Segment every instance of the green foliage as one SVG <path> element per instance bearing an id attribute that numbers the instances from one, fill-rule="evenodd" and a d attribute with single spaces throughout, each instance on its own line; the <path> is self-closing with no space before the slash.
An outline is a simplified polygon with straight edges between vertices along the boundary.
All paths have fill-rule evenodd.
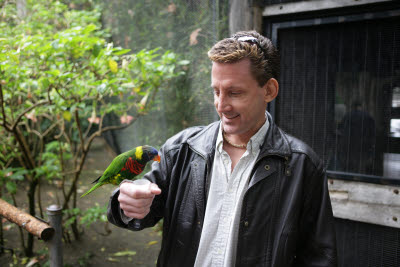
<path id="1" fill-rule="evenodd" d="M 65 262 L 64 267 L 78 267 L 76 266 L 82 267 L 91 266 L 91 260 L 95 255 L 91 254 L 93 253 L 85 252 L 85 254 L 77 259 L 76 262 L 72 263 L 66 263 Z"/>
<path id="2" fill-rule="evenodd" d="M 150 49 L 156 47 L 162 47 L 180 55 L 188 63 L 185 67 L 187 75 L 178 77 L 166 84 L 166 88 L 157 100 L 157 109 L 150 114 L 158 123 L 150 130 L 146 128 L 146 122 L 138 122 L 135 132 L 140 132 L 135 143 L 146 143 L 145 137 L 153 144 L 160 145 L 173 134 L 189 126 L 205 124 L 215 119 L 212 96 L 210 88 L 210 62 L 207 56 L 207 52 L 214 42 L 220 38 L 228 35 L 227 19 L 228 1 L 214 1 L 202 0 L 196 1 L 178 0 L 174 1 L 152 0 L 141 0 L 129 1 L 114 0 L 110 1 L 102 1 L 104 8 L 104 20 L 107 26 L 111 28 L 112 37 L 115 42 L 131 48 L 134 52 L 144 48 Z"/>
<path id="3" fill-rule="evenodd" d="M 67 218 L 64 223 L 64 227 L 67 228 L 72 225 L 75 221 L 77 221 L 79 217 L 81 214 L 81 209 L 79 208 L 73 208 L 71 209 L 67 209 L 63 210 L 63 213 L 66 218 L 67 216 Z"/>
<path id="4" fill-rule="evenodd" d="M 77 221 L 82 225 L 89 227 L 91 224 L 99 222 L 107 222 L 106 214 L 107 210 L 107 206 L 100 206 L 97 202 L 94 207 L 89 208 L 84 211 L 79 208 L 75 208 L 63 210 L 63 212 L 66 218 L 67 218 L 64 223 L 64 227 L 68 227 L 76 221 Z"/>
<path id="5" fill-rule="evenodd" d="M 19 17 L 15 1 L 3 1 L 0 13 L 0 134 L 4 137 L 0 141 L 0 193 L 4 190 L 10 194 L 16 194 L 18 182 L 23 180 L 30 187 L 27 191 L 30 207 L 35 207 L 35 191 L 40 181 L 58 179 L 62 187 L 63 205 L 66 215 L 64 228 L 72 226 L 74 235 L 78 239 L 76 226 L 82 213 L 76 202 L 76 194 L 80 175 L 93 140 L 107 131 L 126 128 L 138 118 L 147 114 L 153 104 L 157 92 L 163 90 L 169 81 L 184 74 L 182 68 L 187 62 L 181 60 L 172 52 L 156 48 L 150 50 L 140 49 L 132 53 L 130 49 L 126 49 L 109 42 L 110 35 L 101 26 L 99 9 L 72 10 L 73 2 L 68 6 L 59 1 L 26 0 L 26 17 Z M 88 210 L 82 221 L 86 226 L 96 221 L 105 219 L 99 214 L 105 210 L 96 207 L 92 210 Z M 110 118 L 108 124 L 104 123 L 106 118 Z M 35 213 L 34 208 L 29 211 Z"/>
<path id="6" fill-rule="evenodd" d="M 58 154 L 60 146 L 63 145 L 58 141 L 54 141 L 47 143 L 45 146 L 45 150 L 41 155 L 41 159 L 43 163 L 43 164 L 39 166 L 35 169 L 35 173 L 36 177 L 44 177 L 48 179 L 59 178 L 60 178 L 61 168 L 60 159 Z M 69 156 L 64 157 L 67 159 L 71 157 L 71 154 L 66 154 Z M 64 146 L 69 146 L 65 142 Z"/>
<path id="7" fill-rule="evenodd" d="M 176 67 L 187 63 L 178 59 L 175 54 L 168 51 L 159 54 L 159 49 L 141 50 L 134 54 L 129 54 L 130 50 L 117 47 L 106 41 L 109 35 L 100 27 L 100 10 L 71 10 L 59 1 L 31 1 L 27 0 L 28 15 L 23 19 L 17 16 L 15 3 L 5 3 L 0 21 L 0 63 L 2 94 L 2 111 L 0 131 L 6 133 L 12 138 L 12 130 L 18 127 L 25 138 L 36 167 L 32 171 L 33 177 L 59 178 L 61 171 L 61 152 L 64 161 L 81 154 L 83 149 L 88 149 L 89 139 L 94 132 L 105 127 L 102 123 L 105 116 L 130 116 L 137 117 L 146 114 L 153 101 L 155 93 L 160 90 L 166 81 L 182 74 Z M 2 147 L 0 155 L 2 162 L 6 162 L 21 151 L 14 139 L 8 147 Z M 129 124 L 125 122 L 116 125 Z"/>
<path id="8" fill-rule="evenodd" d="M 25 169 L 20 167 L 9 167 L 0 170 L 0 189 L 4 184 L 6 189 L 10 194 L 15 194 L 17 190 L 17 182 L 22 180 L 24 179 L 24 175 L 25 175 L 29 172 Z"/>
<path id="9" fill-rule="evenodd" d="M 102 222 L 107 222 L 107 218 L 106 216 L 107 210 L 107 206 L 103 206 L 103 207 L 100 206 L 96 203 L 95 207 L 87 208 L 80 220 L 80 224 L 84 225 L 87 227 L 91 226 L 90 225 L 99 221 Z"/>

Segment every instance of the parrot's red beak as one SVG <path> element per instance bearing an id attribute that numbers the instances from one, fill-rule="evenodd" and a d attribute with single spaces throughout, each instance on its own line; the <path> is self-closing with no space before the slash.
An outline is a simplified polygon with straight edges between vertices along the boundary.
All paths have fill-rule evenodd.
<path id="1" fill-rule="evenodd" d="M 160 159 L 160 155 L 158 155 L 154 157 L 153 160 L 159 162 L 160 162 L 161 158 Z"/>

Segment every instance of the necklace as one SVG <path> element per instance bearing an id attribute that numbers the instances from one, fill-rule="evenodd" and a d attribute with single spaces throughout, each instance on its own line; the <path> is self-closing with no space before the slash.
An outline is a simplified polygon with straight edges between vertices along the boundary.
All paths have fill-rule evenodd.
<path id="1" fill-rule="evenodd" d="M 223 132 L 223 139 L 228 143 L 234 147 L 239 148 L 246 148 L 247 146 L 247 144 L 243 144 L 241 145 L 235 144 L 229 141 L 226 137 L 225 132 Z"/>

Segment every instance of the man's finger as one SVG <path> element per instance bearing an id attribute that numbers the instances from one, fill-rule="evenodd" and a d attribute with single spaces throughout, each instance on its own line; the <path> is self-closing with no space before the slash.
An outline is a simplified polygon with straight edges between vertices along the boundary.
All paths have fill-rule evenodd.
<path id="1" fill-rule="evenodd" d="M 147 199 L 155 197 L 153 196 L 155 195 L 151 192 L 150 188 L 145 189 L 143 188 L 136 188 L 130 192 L 129 196 L 136 199 Z"/>
<path id="2" fill-rule="evenodd" d="M 132 213 L 146 213 L 150 210 L 151 204 L 152 203 L 148 203 L 142 206 L 137 206 L 130 204 L 119 203 L 122 210 Z"/>
<path id="3" fill-rule="evenodd" d="M 130 197 L 135 199 L 144 198 L 153 198 L 154 196 L 151 191 L 149 187 L 150 186 L 145 187 L 132 184 L 128 183 L 125 183 L 120 186 L 120 194 L 124 194 Z"/>

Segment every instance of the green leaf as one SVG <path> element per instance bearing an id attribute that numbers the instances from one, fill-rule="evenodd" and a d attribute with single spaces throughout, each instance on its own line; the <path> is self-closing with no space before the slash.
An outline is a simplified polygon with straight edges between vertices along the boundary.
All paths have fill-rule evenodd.
<path id="1" fill-rule="evenodd" d="M 158 243 L 158 241 L 151 241 L 146 244 L 149 246 L 150 246 L 154 245 Z"/>
<path id="2" fill-rule="evenodd" d="M 29 173 L 28 170 L 24 169 L 17 169 L 10 177 L 11 179 L 16 180 L 24 180 L 24 175 L 28 174 Z"/>
<path id="3" fill-rule="evenodd" d="M 17 187 L 15 183 L 11 181 L 7 181 L 9 182 L 6 182 L 6 187 L 7 191 L 11 194 L 15 194 L 17 189 Z"/>
<path id="4" fill-rule="evenodd" d="M 96 25 L 92 24 L 90 24 L 83 30 L 83 34 L 87 34 L 92 32 L 96 30 Z"/>
<path id="5" fill-rule="evenodd" d="M 118 72 L 118 63 L 115 61 L 111 59 L 110 59 L 108 63 L 109 65 L 109 69 L 110 67 L 111 72 L 116 73 Z"/>
<path id="6" fill-rule="evenodd" d="M 50 83 L 48 78 L 44 78 L 42 79 L 41 80 L 41 84 L 43 89 L 45 89 L 45 90 L 49 87 Z"/>
<path id="7" fill-rule="evenodd" d="M 51 43 L 51 45 L 52 47 L 57 50 L 59 47 L 59 39 L 55 40 Z"/>
<path id="8" fill-rule="evenodd" d="M 103 47 L 99 44 L 95 44 L 93 47 L 92 53 L 94 57 L 98 57 L 99 54 L 102 48 Z"/>
<path id="9" fill-rule="evenodd" d="M 57 69 L 53 69 L 49 71 L 45 71 L 45 73 L 50 74 L 52 76 L 56 77 L 60 75 L 60 71 Z"/>
<path id="10" fill-rule="evenodd" d="M 119 252 L 113 254 L 113 256 L 117 257 L 126 256 L 132 256 L 136 255 L 136 251 L 129 251 L 128 250 Z"/>
<path id="11" fill-rule="evenodd" d="M 100 84 L 98 87 L 97 85 L 97 89 L 98 93 L 103 94 L 104 94 L 104 93 L 106 90 L 107 85 L 104 83 Z"/>
<path id="12" fill-rule="evenodd" d="M 67 111 L 64 111 L 63 113 L 63 117 L 66 121 L 70 122 L 72 118 L 72 116 L 71 112 Z"/>
<path id="13" fill-rule="evenodd" d="M 188 60 L 182 60 L 178 61 L 178 64 L 181 65 L 186 65 L 190 64 L 190 61 Z"/>
<path id="14" fill-rule="evenodd" d="M 121 50 L 114 52 L 113 55 L 119 55 L 117 56 L 123 55 L 130 52 L 132 50 L 130 49 L 121 49 Z"/>

